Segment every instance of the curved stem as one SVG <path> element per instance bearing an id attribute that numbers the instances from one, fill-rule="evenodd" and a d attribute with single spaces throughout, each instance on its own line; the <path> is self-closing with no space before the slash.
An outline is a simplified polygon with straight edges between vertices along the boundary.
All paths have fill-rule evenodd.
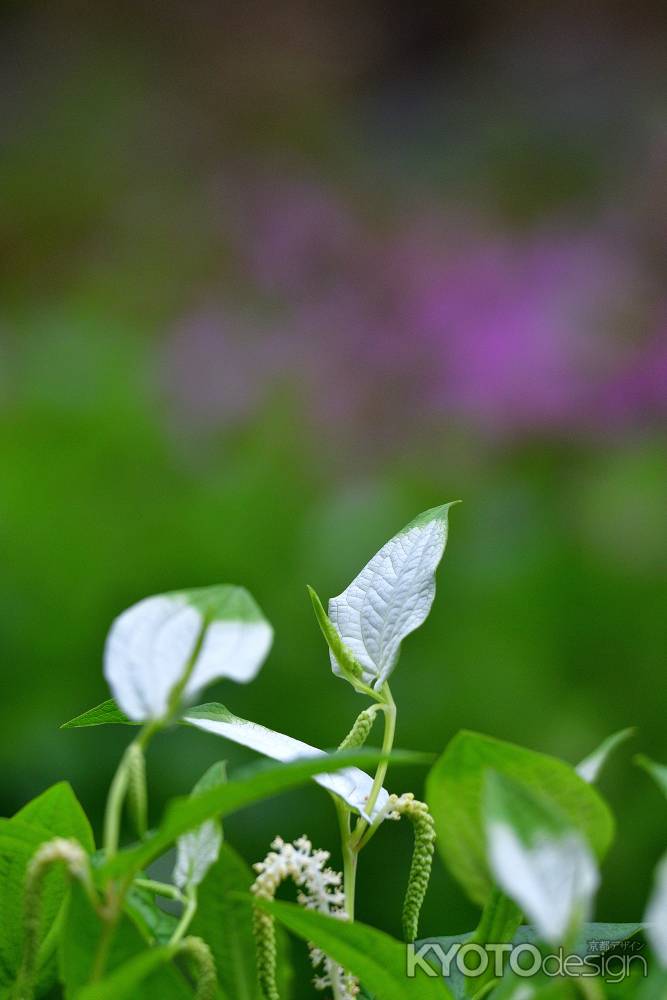
<path id="1" fill-rule="evenodd" d="M 387 755 L 392 751 L 395 734 L 396 720 L 396 706 L 387 683 L 382 688 L 383 701 L 381 705 L 385 718 L 382 748 L 382 753 Z M 389 761 L 385 759 L 378 765 L 369 797 L 366 806 L 367 814 L 370 818 L 385 780 Z M 360 819 L 355 828 L 351 843 L 354 850 L 359 851 L 362 838 L 369 824 L 366 820 Z"/>
<path id="2" fill-rule="evenodd" d="M 343 886 L 345 894 L 345 909 L 350 921 L 354 920 L 356 881 L 358 854 L 351 846 L 350 811 L 337 797 L 333 796 L 339 823 L 343 864 Z"/>

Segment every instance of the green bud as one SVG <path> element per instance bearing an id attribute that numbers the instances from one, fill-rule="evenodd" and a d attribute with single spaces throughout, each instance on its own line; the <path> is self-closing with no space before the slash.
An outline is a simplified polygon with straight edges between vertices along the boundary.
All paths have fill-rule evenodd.
<path id="1" fill-rule="evenodd" d="M 377 708 L 373 707 L 361 712 L 357 718 L 352 728 L 345 738 L 338 747 L 339 750 L 346 750 L 361 747 L 365 744 L 374 723 Z"/>
<path id="2" fill-rule="evenodd" d="M 276 972 L 277 966 L 277 954 L 275 928 L 273 918 L 264 911 L 254 906 L 253 913 L 253 933 L 255 940 L 257 975 L 264 1000 L 280 1000 L 277 984 Z"/>
<path id="3" fill-rule="evenodd" d="M 403 907 L 402 922 L 405 941 L 412 942 L 417 938 L 419 916 L 430 878 L 435 842 L 435 824 L 426 804 L 406 795 L 398 811 L 412 822 L 414 833 L 414 847 L 408 883 Z"/>
<path id="4" fill-rule="evenodd" d="M 197 967 L 196 978 L 196 987 L 195 1000 L 215 1000 L 217 993 L 217 978 L 215 964 L 210 948 L 202 938 L 193 936 L 188 936 L 178 943 L 177 952 L 189 956 Z"/>
<path id="5" fill-rule="evenodd" d="M 143 749 L 135 742 L 128 747 L 128 808 L 136 831 L 139 837 L 143 838 L 147 831 L 147 797 L 145 759 Z"/>

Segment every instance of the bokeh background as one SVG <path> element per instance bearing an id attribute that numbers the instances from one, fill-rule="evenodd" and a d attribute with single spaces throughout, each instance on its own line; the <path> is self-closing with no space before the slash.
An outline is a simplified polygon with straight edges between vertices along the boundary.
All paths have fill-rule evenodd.
<path id="1" fill-rule="evenodd" d="M 439 752 L 457 728 L 475 728 L 577 761 L 615 728 L 639 726 L 634 747 L 667 761 L 665 718 L 666 395 L 667 19 L 662 3 L 487 3 L 304 2 L 224 4 L 173 0 L 89 4 L 5 3 L 0 48 L 2 163 L 0 354 L 1 433 L 0 518 L 4 571 L 0 580 L 2 809 L 7 813 L 58 778 L 68 777 L 99 825 L 105 790 L 128 734 L 118 729 L 59 732 L 58 724 L 107 697 L 100 660 L 106 628 L 118 611 L 151 592 L 226 581 L 248 585 L 277 629 L 275 647 L 258 681 L 248 688 L 222 683 L 207 693 L 240 714 L 322 746 L 336 745 L 361 705 L 357 695 L 332 675 L 304 588 L 311 582 L 323 597 L 339 592 L 385 539 L 423 508 L 458 497 L 432 618 L 406 644 L 393 686 L 399 706 L 398 745 Z M 601 919 L 639 918 L 655 860 L 664 847 L 667 812 L 627 750 L 610 763 L 602 785 L 619 817 L 619 839 L 608 862 L 598 912 Z M 315 786 L 237 815 L 226 834 L 251 862 L 263 855 L 272 836 L 303 833 L 335 851 L 336 823 L 328 800 Z M 397 934 L 410 833 L 396 825 L 377 836 L 362 863 L 359 916 Z M 156 811 L 218 756 L 243 762 L 253 755 L 199 734 L 180 731 L 160 739 L 149 759 Z M 429 935 L 472 927 L 475 912 L 439 864 L 422 923 Z M 393 790 L 420 786 L 424 772 L 394 772 Z"/>

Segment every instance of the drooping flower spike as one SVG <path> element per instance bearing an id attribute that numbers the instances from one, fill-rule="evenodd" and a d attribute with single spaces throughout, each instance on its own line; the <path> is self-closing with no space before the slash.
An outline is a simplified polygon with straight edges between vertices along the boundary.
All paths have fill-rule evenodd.
<path id="1" fill-rule="evenodd" d="M 198 589 L 175 592 L 146 598 L 122 613 L 112 624 L 105 646 L 104 673 L 119 706 L 132 721 L 165 720 L 183 704 L 191 703 L 207 685 L 218 679 L 229 678 L 243 684 L 251 681 L 259 671 L 272 645 L 273 629 L 250 594 L 242 587 L 220 585 Z"/>

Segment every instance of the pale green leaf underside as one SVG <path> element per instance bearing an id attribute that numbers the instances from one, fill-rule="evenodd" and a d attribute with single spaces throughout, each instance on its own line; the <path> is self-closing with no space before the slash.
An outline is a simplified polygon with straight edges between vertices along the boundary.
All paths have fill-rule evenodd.
<path id="1" fill-rule="evenodd" d="M 429 612 L 435 596 L 435 572 L 446 546 L 449 503 L 422 513 L 385 544 L 344 591 L 329 601 L 328 614 L 343 643 L 362 668 L 364 683 L 379 688 L 389 676 L 396 665 L 402 640 L 423 623 Z M 332 670 L 342 676 L 347 674 L 331 651 Z"/>

